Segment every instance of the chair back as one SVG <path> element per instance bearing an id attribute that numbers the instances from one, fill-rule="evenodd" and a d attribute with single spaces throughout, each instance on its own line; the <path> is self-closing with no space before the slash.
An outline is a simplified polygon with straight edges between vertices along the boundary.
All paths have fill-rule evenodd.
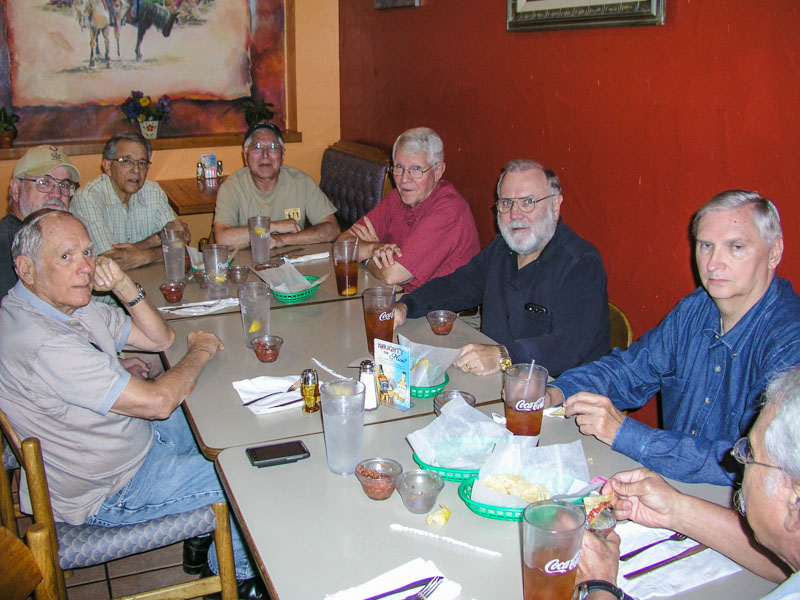
<path id="1" fill-rule="evenodd" d="M 0 589 L 5 600 L 24 600 L 34 593 L 36 600 L 63 600 L 58 594 L 58 588 L 55 582 L 56 571 L 52 559 L 48 529 L 42 525 L 34 524 L 29 527 L 26 533 L 27 545 L 13 532 L 0 526 Z"/>
<path id="2" fill-rule="evenodd" d="M 341 140 L 324 151 L 322 159 L 320 187 L 337 209 L 336 217 L 343 231 L 348 228 L 376 205 L 391 189 L 391 183 L 388 177 L 390 157 L 380 149 L 371 146 Z"/>
<path id="3" fill-rule="evenodd" d="M 609 302 L 610 342 L 610 349 L 617 347 L 623 349 L 627 349 L 633 341 L 633 331 L 630 321 L 622 310 L 613 304 Z"/>

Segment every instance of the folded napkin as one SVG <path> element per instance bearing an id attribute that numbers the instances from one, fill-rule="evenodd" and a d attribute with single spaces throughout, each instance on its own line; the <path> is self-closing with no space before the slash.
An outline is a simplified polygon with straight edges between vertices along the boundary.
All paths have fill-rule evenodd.
<path id="1" fill-rule="evenodd" d="M 742 570 L 739 565 L 715 551 L 708 549 L 631 580 L 624 579 L 623 575 L 679 554 L 697 544 L 695 540 L 688 539 L 681 541 L 673 541 L 665 542 L 647 550 L 625 562 L 620 563 L 617 585 L 623 589 L 630 595 L 640 600 L 658 597 L 669 597 Z M 636 523 L 627 521 L 618 524 L 615 529 L 621 539 L 621 554 L 634 550 L 649 543 L 670 537 L 674 533 L 669 530 L 646 527 Z"/>
<path id="2" fill-rule="evenodd" d="M 283 261 L 291 263 L 300 263 L 312 261 L 317 260 L 325 259 L 329 257 L 330 253 L 328 251 L 319 253 L 306 255 L 292 256 L 287 256 L 283 257 Z"/>
<path id="3" fill-rule="evenodd" d="M 248 406 L 250 410 L 256 414 L 269 414 L 299 408 L 300 402 L 283 406 L 278 406 L 293 400 L 301 400 L 302 396 L 299 390 L 286 393 L 285 391 L 301 377 L 298 375 L 280 377 L 262 376 L 247 380 L 236 381 L 232 384 L 243 403 L 273 392 L 282 392 Z"/>
<path id="4" fill-rule="evenodd" d="M 432 561 L 417 558 L 409 562 L 374 578 L 360 585 L 333 594 L 326 595 L 325 600 L 361 600 L 405 585 L 414 581 L 430 577 L 443 575 Z M 439 586 L 429 598 L 429 600 L 451 600 L 458 597 L 461 592 L 461 586 L 452 580 L 444 579 Z M 391 596 L 387 596 L 387 600 L 399 600 L 419 591 L 421 587 L 416 589 L 398 593 Z"/>
<path id="5" fill-rule="evenodd" d="M 178 307 L 169 306 L 163 307 L 159 307 L 160 311 L 171 314 L 190 316 L 199 316 L 209 314 L 230 308 L 239 306 L 239 298 L 225 298 L 223 299 L 196 302 L 184 304 Z"/>

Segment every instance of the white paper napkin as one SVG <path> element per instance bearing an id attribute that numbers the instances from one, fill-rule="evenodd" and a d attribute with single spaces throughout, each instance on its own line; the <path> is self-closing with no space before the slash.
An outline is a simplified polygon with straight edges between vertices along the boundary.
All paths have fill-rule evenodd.
<path id="1" fill-rule="evenodd" d="M 424 578 L 443 575 L 433 562 L 417 558 L 409 562 L 374 578 L 360 585 L 332 594 L 326 595 L 325 600 L 361 600 Z M 444 579 L 439 586 L 429 598 L 431 600 L 451 600 L 458 597 L 461 592 L 461 586 L 452 580 Z M 420 588 L 387 596 L 387 600 L 398 600 L 419 591 Z"/>
<path id="2" fill-rule="evenodd" d="M 714 550 L 708 549 L 660 568 L 652 572 L 631 580 L 625 579 L 623 575 L 679 554 L 697 544 L 695 540 L 687 539 L 683 541 L 673 541 L 665 542 L 647 550 L 625 562 L 620 563 L 617 585 L 623 589 L 630 595 L 640 600 L 658 597 L 668 597 L 742 570 L 740 566 Z M 621 538 L 620 553 L 624 554 L 655 541 L 670 537 L 674 532 L 664 529 L 651 528 L 635 523 L 627 521 L 618 524 L 615 529 Z"/>
<path id="3" fill-rule="evenodd" d="M 283 261 L 291 263 L 300 263 L 312 261 L 316 260 L 327 259 L 331 253 L 327 252 L 328 251 L 314 254 L 295 256 L 287 256 L 283 257 Z"/>
<path id="4" fill-rule="evenodd" d="M 285 391 L 301 377 L 298 375 L 280 377 L 262 376 L 247 380 L 236 381 L 232 384 L 243 403 L 273 392 L 283 392 L 252 404 L 247 407 L 256 414 L 268 414 L 293 409 L 297 410 L 301 403 L 296 403 L 283 406 L 279 405 L 295 400 L 302 400 L 302 396 L 299 390 L 286 393 Z"/>
<path id="5" fill-rule="evenodd" d="M 222 299 L 196 302 L 184 304 L 179 307 L 165 306 L 158 309 L 164 313 L 188 316 L 199 316 L 209 314 L 230 308 L 238 307 L 239 303 L 239 298 L 226 298 Z"/>

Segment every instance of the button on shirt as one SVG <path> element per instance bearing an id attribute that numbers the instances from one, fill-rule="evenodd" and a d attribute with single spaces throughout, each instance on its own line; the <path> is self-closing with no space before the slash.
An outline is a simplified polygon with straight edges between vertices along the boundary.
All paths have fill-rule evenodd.
<path id="1" fill-rule="evenodd" d="M 554 384 L 566 398 L 582 390 L 609 396 L 617 409 L 624 410 L 640 408 L 660 390 L 664 430 L 654 429 L 626 416 L 611 447 L 667 477 L 683 481 L 731 484 L 738 472 L 726 469 L 730 463 L 728 454 L 735 441 L 747 433 L 759 410 L 762 395 L 770 378 L 780 371 L 800 363 L 800 300 L 789 282 L 775 277 L 761 300 L 746 313 L 734 327 L 723 335 L 720 331 L 720 312 L 704 289 L 700 287 L 680 302 L 657 327 L 649 331 L 626 351 L 615 350 L 607 357 L 566 372 Z"/>

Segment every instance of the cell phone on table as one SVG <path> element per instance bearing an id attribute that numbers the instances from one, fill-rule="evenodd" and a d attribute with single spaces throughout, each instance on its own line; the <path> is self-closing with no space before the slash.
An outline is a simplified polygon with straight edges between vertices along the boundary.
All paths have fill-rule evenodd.
<path id="1" fill-rule="evenodd" d="M 283 464 L 295 462 L 309 457 L 310 453 L 304 443 L 299 440 L 290 441 L 247 448 L 246 453 L 252 465 L 256 467 L 263 467 Z"/>

